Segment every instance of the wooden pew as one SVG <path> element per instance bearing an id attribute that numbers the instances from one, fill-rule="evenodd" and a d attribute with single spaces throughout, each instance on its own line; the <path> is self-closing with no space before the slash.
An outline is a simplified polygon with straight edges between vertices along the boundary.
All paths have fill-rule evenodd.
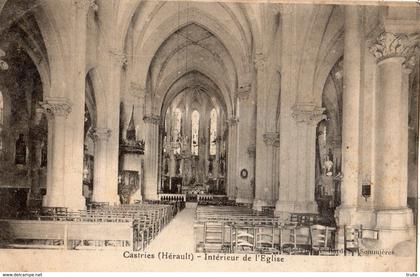
<path id="1" fill-rule="evenodd" d="M 0 220 L 1 225 L 6 227 L 12 235 L 13 239 L 7 246 L 13 248 L 31 248 L 74 249 L 84 249 L 83 241 L 100 242 L 95 244 L 95 247 L 87 247 L 96 249 L 101 248 L 106 249 L 120 247 L 128 249 L 139 250 L 139 243 L 140 241 L 134 233 L 138 231 L 134 227 L 136 223 L 134 221 L 118 222 L 100 222 L 78 221 L 64 221 L 42 220 Z M 119 242 L 116 246 L 114 242 Z"/>
<path id="2" fill-rule="evenodd" d="M 71 212 L 62 207 L 48 207 L 36 212 L 29 213 L 28 220 L 0 220 L 1 225 L 6 225 L 13 235 L 13 241 L 9 243 L 7 247 L 44 248 L 83 249 L 114 248 L 119 247 L 142 251 L 151 241 L 172 219 L 178 210 L 182 209 L 183 205 L 177 201 L 163 204 L 145 204 L 109 205 L 102 203 L 98 205 L 91 205 L 89 209 L 75 212 Z"/>

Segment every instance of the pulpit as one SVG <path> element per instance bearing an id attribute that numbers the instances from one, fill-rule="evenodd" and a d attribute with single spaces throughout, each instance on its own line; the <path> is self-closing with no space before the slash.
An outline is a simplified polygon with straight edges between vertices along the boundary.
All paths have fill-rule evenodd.
<path id="1" fill-rule="evenodd" d="M 133 108 L 130 120 L 126 133 L 126 139 L 121 139 L 120 144 L 120 168 L 118 190 L 122 204 L 130 204 L 142 201 L 143 169 L 143 159 L 145 144 L 143 140 L 137 140 L 133 114 L 134 114 L 134 106 Z"/>
<path id="2" fill-rule="evenodd" d="M 141 179 L 142 173 L 142 156 L 144 152 L 144 143 L 129 143 L 125 143 L 120 145 L 120 152 L 121 166 L 119 186 L 118 190 L 122 203 L 134 203 L 142 200 Z"/>

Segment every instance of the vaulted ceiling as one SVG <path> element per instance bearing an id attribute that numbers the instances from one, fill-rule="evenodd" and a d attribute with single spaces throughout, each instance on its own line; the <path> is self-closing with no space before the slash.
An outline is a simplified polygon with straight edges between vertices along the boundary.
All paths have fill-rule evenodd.
<path id="1" fill-rule="evenodd" d="M 169 93 L 174 93 L 174 89 L 180 82 L 185 86 L 195 87 L 200 86 L 211 94 L 216 95 L 229 111 L 233 111 L 235 93 L 245 80 L 249 82 L 249 77 L 252 66 L 252 32 L 246 13 L 238 3 L 155 2 L 140 2 L 133 16 L 126 41 L 126 45 L 130 45 L 134 57 L 133 78 L 156 98 L 155 109 L 160 110 L 164 104 L 162 99 L 169 99 L 175 96 L 165 97 Z M 206 86 L 211 83 L 211 88 Z M 180 79 L 185 78 L 186 82 Z"/>
<path id="2" fill-rule="evenodd" d="M 193 71 L 198 71 L 212 79 L 221 80 L 220 84 L 226 89 L 230 90 L 231 86 L 230 80 L 237 74 L 231 57 L 222 42 L 213 34 L 204 28 L 194 23 L 190 24 L 181 28 L 175 32 L 161 45 L 153 59 L 150 69 L 150 81 L 152 86 L 158 94 L 165 94 L 176 79 L 183 77 L 187 73 Z M 200 79 L 191 79 L 191 86 L 204 85 L 196 82 Z"/>

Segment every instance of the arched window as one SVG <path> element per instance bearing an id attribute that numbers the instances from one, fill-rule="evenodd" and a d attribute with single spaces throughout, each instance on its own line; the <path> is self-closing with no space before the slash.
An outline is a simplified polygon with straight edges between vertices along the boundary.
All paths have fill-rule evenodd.
<path id="1" fill-rule="evenodd" d="M 217 146 L 216 142 L 217 136 L 217 114 L 216 109 L 212 109 L 211 113 L 210 114 L 210 144 L 209 142 L 210 147 L 209 152 L 210 150 L 210 155 L 216 155 L 216 150 Z"/>
<path id="2" fill-rule="evenodd" d="M 198 155 L 199 139 L 199 120 L 200 116 L 198 110 L 197 112 L 196 110 L 192 112 L 191 118 L 192 134 L 191 153 L 196 156 Z"/>
<path id="3" fill-rule="evenodd" d="M 172 132 L 173 140 L 175 141 L 180 138 L 181 134 L 181 130 L 182 114 L 181 110 L 178 108 L 173 111 L 173 115 L 172 117 L 173 121 L 172 126 Z"/>

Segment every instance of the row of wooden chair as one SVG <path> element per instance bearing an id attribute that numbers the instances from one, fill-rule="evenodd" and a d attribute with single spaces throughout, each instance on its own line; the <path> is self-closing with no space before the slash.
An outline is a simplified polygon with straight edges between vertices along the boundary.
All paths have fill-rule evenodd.
<path id="1" fill-rule="evenodd" d="M 360 255 L 360 241 L 364 239 L 377 240 L 379 235 L 377 230 L 363 228 L 362 226 L 345 226 L 338 228 L 316 224 L 311 226 L 288 223 L 277 226 L 237 224 L 229 224 L 209 222 L 204 224 L 203 244 L 197 248 L 201 252 L 259 253 L 283 254 L 298 255 L 324 255 L 333 256 L 343 254 Z M 343 248 L 337 248 L 337 240 L 342 240 L 344 244 Z"/>
<path id="2" fill-rule="evenodd" d="M 359 254 L 359 240 L 366 239 L 367 233 L 376 240 L 378 231 L 366 229 L 359 226 L 346 226 L 339 228 L 324 223 L 329 222 L 317 214 L 301 213 L 291 214 L 287 220 L 281 220 L 266 212 L 258 213 L 244 207 L 198 207 L 195 224 L 196 246 L 196 252 L 241 252 L 264 253 L 281 253 L 294 255 L 305 254 L 320 255 Z M 344 242 L 344 246 L 338 250 L 339 241 Z"/>

